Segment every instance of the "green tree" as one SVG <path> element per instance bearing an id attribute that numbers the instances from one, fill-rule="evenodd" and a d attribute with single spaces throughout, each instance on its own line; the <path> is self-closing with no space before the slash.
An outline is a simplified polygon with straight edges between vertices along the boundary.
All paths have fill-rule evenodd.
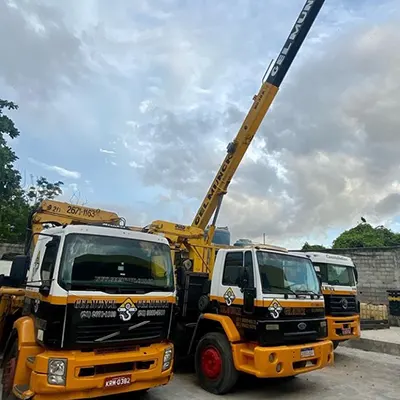
<path id="1" fill-rule="evenodd" d="M 0 239 L 9 239 L 14 240 L 18 238 L 18 230 L 20 215 L 26 212 L 26 205 L 24 201 L 24 193 L 21 187 L 21 176 L 18 170 L 14 168 L 14 163 L 18 158 L 15 153 L 8 144 L 7 139 L 11 140 L 17 138 L 20 133 L 11 118 L 4 114 L 4 111 L 18 110 L 18 106 L 12 102 L 0 99 Z"/>
<path id="2" fill-rule="evenodd" d="M 30 186 L 26 194 L 29 203 L 33 209 L 36 209 L 40 203 L 44 200 L 51 200 L 57 197 L 63 193 L 61 186 L 64 184 L 61 180 L 53 183 L 51 183 L 44 177 L 40 177 L 36 180 L 36 184 Z"/>
<path id="3" fill-rule="evenodd" d="M 400 245 L 400 235 L 383 226 L 373 227 L 367 223 L 359 223 L 357 226 L 345 231 L 336 238 L 333 243 L 333 248 L 347 248 L 370 247 L 381 247 L 396 246 Z"/>
<path id="4" fill-rule="evenodd" d="M 319 244 L 313 245 L 311 245 L 307 242 L 305 242 L 301 250 L 304 251 L 322 251 L 326 249 L 327 248 L 322 245 L 317 245 Z"/>
<path id="5" fill-rule="evenodd" d="M 14 165 L 18 158 L 15 153 L 9 145 L 7 140 L 12 140 L 18 137 L 20 133 L 13 121 L 9 116 L 4 114 L 5 111 L 17 110 L 18 106 L 12 102 L 0 99 L 0 241 L 21 242 L 24 240 L 29 215 L 31 210 L 35 208 L 42 200 L 49 199 L 53 199 L 62 193 L 61 187 L 64 183 L 60 181 L 51 184 L 46 178 L 41 177 L 25 192 L 21 186 L 21 175 Z"/>

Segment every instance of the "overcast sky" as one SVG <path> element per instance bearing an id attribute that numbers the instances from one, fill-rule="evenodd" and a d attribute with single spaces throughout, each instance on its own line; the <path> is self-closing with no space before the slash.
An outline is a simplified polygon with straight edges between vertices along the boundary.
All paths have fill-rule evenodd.
<path id="1" fill-rule="evenodd" d="M 224 156 L 227 143 L 233 139 L 259 88 L 262 76 L 271 59 L 277 56 L 305 0 L 120 0 L 18 1 L 0 0 L 0 97 L 17 102 L 21 108 L 12 114 L 22 134 L 12 142 L 27 186 L 31 175 L 65 182 L 65 200 L 118 212 L 134 225 L 144 225 L 157 218 L 190 224 Z M 269 242 L 296 248 L 306 241 L 330 244 L 340 231 L 354 226 L 363 215 L 372 224 L 384 223 L 399 231 L 400 189 L 400 6 L 400 0 L 327 0 L 281 87 L 273 105 L 237 172 L 223 203 L 219 224 L 229 226 L 234 240 L 241 237 L 261 241 L 264 232 Z"/>

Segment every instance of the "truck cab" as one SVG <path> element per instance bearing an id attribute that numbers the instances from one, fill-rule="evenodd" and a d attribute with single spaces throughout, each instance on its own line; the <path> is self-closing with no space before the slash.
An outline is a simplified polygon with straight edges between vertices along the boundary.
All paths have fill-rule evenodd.
<path id="1" fill-rule="evenodd" d="M 3 368 L 3 399 L 13 395 L 19 398 L 64 399 L 98 398 L 110 394 L 143 391 L 156 386 L 167 384 L 172 376 L 173 345 L 169 338 L 175 298 L 174 277 L 169 245 L 166 238 L 115 227 L 80 225 L 49 228 L 40 233 L 32 256 L 17 256 L 13 263 L 10 274 L 16 286 L 24 287 L 25 292 L 22 316 L 16 321 L 4 351 Z"/>
<path id="2" fill-rule="evenodd" d="M 357 287 L 358 275 L 357 270 L 351 258 L 342 255 L 318 252 L 303 252 L 312 262 L 316 271 L 320 278 L 322 291 L 324 295 L 326 311 L 326 316 L 328 324 L 328 337 L 334 344 L 335 348 L 343 341 L 360 337 L 360 304 L 357 298 Z"/>
<path id="3" fill-rule="evenodd" d="M 177 324 L 185 324 L 187 329 L 181 329 L 181 337 L 176 339 L 181 352 L 185 338 L 189 344 L 188 353 L 192 352 L 195 357 L 195 365 L 198 378 L 202 387 L 213 394 L 224 394 L 234 386 L 239 372 L 248 373 L 259 378 L 288 377 L 322 368 L 333 363 L 333 346 L 331 340 L 326 340 L 327 332 L 323 295 L 313 265 L 306 256 L 291 255 L 285 249 L 274 246 L 253 245 L 255 246 L 219 248 L 215 261 L 208 274 L 186 271 L 179 281 L 179 307 L 182 311 Z M 194 331 L 190 334 L 186 331 L 191 328 Z"/>

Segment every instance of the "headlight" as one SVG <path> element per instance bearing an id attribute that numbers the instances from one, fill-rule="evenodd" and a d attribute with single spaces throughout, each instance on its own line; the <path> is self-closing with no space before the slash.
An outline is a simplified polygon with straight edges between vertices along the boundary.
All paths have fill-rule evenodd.
<path id="1" fill-rule="evenodd" d="M 173 358 L 173 347 L 168 347 L 164 352 L 163 360 L 163 364 L 162 371 L 168 370 L 171 366 Z"/>
<path id="2" fill-rule="evenodd" d="M 54 385 L 65 385 L 66 381 L 67 363 L 67 359 L 50 358 L 48 362 L 48 383 Z"/>

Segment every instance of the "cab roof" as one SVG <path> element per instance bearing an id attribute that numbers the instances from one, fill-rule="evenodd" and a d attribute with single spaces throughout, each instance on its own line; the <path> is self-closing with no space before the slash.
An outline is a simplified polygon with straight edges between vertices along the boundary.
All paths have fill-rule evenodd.
<path id="1" fill-rule="evenodd" d="M 72 224 L 70 225 L 49 228 L 42 231 L 45 235 L 59 235 L 61 236 L 74 233 L 77 234 L 90 234 L 94 235 L 116 237 L 148 241 L 158 243 L 163 243 L 169 245 L 167 239 L 159 235 L 140 232 L 123 227 L 108 225 L 84 225 Z M 43 235 L 42 238 L 46 236 Z"/>

